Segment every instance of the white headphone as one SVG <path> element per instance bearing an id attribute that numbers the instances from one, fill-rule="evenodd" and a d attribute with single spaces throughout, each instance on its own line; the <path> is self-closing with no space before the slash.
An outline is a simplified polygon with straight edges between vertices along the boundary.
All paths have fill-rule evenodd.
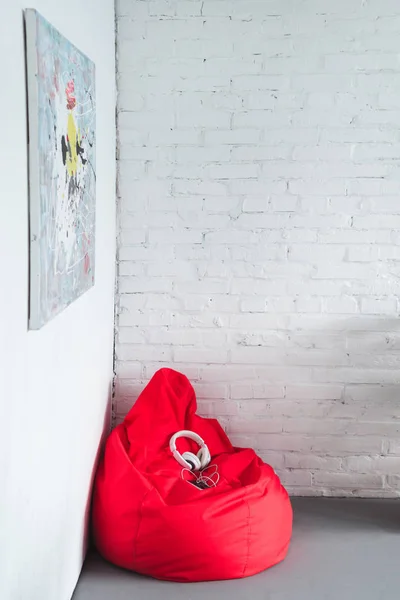
<path id="1" fill-rule="evenodd" d="M 181 466 L 193 471 L 198 471 L 208 466 L 211 460 L 210 451 L 202 438 L 197 434 L 188 430 L 182 430 L 173 435 L 170 440 L 170 449 L 174 457 Z M 197 454 L 187 451 L 182 454 L 176 449 L 176 439 L 184 437 L 194 441 L 201 447 Z"/>

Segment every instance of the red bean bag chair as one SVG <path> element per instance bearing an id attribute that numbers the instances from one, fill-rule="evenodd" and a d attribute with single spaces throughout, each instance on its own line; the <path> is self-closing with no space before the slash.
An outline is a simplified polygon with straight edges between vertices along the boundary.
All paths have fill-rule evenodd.
<path id="1" fill-rule="evenodd" d="M 252 449 L 234 448 L 216 420 L 196 416 L 196 401 L 194 391 L 186 376 L 169 369 L 162 369 L 155 374 L 122 423 L 113 430 L 107 441 L 95 480 L 92 519 L 94 540 L 98 550 L 105 559 L 121 567 L 160 579 L 184 582 L 240 578 L 253 575 L 282 561 L 287 553 L 292 531 L 292 511 L 289 498 L 274 470 L 260 459 Z M 215 488 L 199 489 L 181 478 L 182 468 L 172 455 L 169 445 L 170 438 L 176 432 L 183 429 L 192 430 L 201 436 L 210 450 L 213 465 L 217 465 L 220 478 Z M 181 439 L 176 442 L 180 452 L 187 450 L 197 452 L 198 448 L 190 440 Z"/>

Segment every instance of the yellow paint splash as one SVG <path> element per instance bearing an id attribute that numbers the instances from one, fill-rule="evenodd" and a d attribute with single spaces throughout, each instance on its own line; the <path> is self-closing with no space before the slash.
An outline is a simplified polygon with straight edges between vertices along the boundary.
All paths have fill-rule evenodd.
<path id="1" fill-rule="evenodd" d="M 68 152 L 67 159 L 67 167 L 68 175 L 71 176 L 76 174 L 78 167 L 78 159 L 77 148 L 78 134 L 73 115 L 71 110 L 68 116 L 68 122 L 67 127 L 69 146 L 70 151 Z"/>

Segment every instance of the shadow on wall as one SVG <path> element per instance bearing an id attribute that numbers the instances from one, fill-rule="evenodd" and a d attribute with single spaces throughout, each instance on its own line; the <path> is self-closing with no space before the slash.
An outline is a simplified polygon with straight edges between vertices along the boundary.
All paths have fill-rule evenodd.
<path id="1" fill-rule="evenodd" d="M 234 357 L 236 348 L 240 352 L 232 365 L 181 363 L 174 368 L 185 372 L 195 387 L 200 415 L 218 418 L 235 445 L 252 447 L 281 474 L 285 484 L 305 490 L 310 488 L 305 473 L 312 474 L 317 489 L 351 489 L 351 473 L 358 474 L 382 473 L 385 478 L 386 491 L 396 494 L 400 484 L 399 468 L 400 464 L 400 321 L 395 318 L 354 315 L 328 320 L 324 315 L 289 315 L 284 329 L 277 331 L 228 330 L 228 343 Z M 117 409 L 115 423 L 121 422 L 151 376 L 159 367 L 175 365 L 161 363 L 141 365 L 140 376 L 133 372 L 131 377 L 127 364 L 116 381 L 114 405 Z M 329 479 L 323 472 L 338 473 L 337 481 Z M 349 472 L 349 482 L 339 477 Z M 358 482 L 353 487 L 361 489 L 363 484 Z M 136 349 L 140 363 L 140 344 Z"/>
<path id="2" fill-rule="evenodd" d="M 190 379 L 195 388 L 199 404 L 199 411 L 206 416 L 219 416 L 227 424 L 236 417 L 249 418 L 256 416 L 284 417 L 312 415 L 316 418 L 327 417 L 346 419 L 365 418 L 369 421 L 384 421 L 400 418 L 400 404 L 398 400 L 398 387 L 400 383 L 400 320 L 381 318 L 366 319 L 360 316 L 338 319 L 329 323 L 321 320 L 322 332 L 316 318 L 302 315 L 301 323 L 293 326 L 289 331 L 282 331 L 275 334 L 237 331 L 235 337 L 235 345 L 252 349 L 254 357 L 254 380 L 245 382 L 241 379 L 240 364 L 231 365 L 238 369 L 238 378 L 244 383 L 266 386 L 265 395 L 254 396 L 250 398 L 224 397 L 218 395 L 219 384 L 225 380 L 225 365 L 202 365 L 199 373 L 199 366 L 188 364 L 178 366 Z M 116 378 L 114 404 L 114 424 L 121 421 L 157 368 L 168 366 L 174 368 L 174 364 L 160 362 L 141 369 L 141 376 L 137 377 L 137 369 L 131 376 L 128 371 Z M 335 386 L 335 393 L 340 388 L 342 393 L 329 395 L 329 388 L 325 397 L 313 397 L 313 388 L 324 385 Z M 277 385 L 284 386 L 283 394 L 275 399 L 268 394 L 268 386 Z M 245 404 L 248 399 L 266 401 L 259 405 L 259 414 L 255 402 L 250 407 L 256 411 L 248 415 Z M 296 391 L 290 388 L 310 388 L 310 393 L 296 398 Z M 207 368 L 213 371 L 213 377 L 219 383 L 211 383 L 207 377 Z M 316 414 L 308 409 L 320 407 Z M 220 378 L 215 377 L 215 373 L 220 368 Z M 137 349 L 140 362 L 140 344 Z M 231 410 L 227 409 L 229 402 L 232 406 Z M 302 415 L 301 406 L 305 409 Z"/>

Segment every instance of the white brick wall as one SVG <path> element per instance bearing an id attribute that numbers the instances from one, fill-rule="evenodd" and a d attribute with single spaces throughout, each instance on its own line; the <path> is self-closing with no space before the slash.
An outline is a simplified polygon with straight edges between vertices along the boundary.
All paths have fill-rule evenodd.
<path id="1" fill-rule="evenodd" d="M 186 373 L 196 386 L 201 414 L 218 416 L 235 443 L 253 446 L 265 460 L 271 461 L 292 493 L 369 496 L 400 496 L 400 328 L 399 313 L 400 271 L 400 108 L 399 0 L 118 0 L 119 130 L 119 288 L 116 349 L 116 417 L 121 418 L 155 370 L 166 364 Z"/>

